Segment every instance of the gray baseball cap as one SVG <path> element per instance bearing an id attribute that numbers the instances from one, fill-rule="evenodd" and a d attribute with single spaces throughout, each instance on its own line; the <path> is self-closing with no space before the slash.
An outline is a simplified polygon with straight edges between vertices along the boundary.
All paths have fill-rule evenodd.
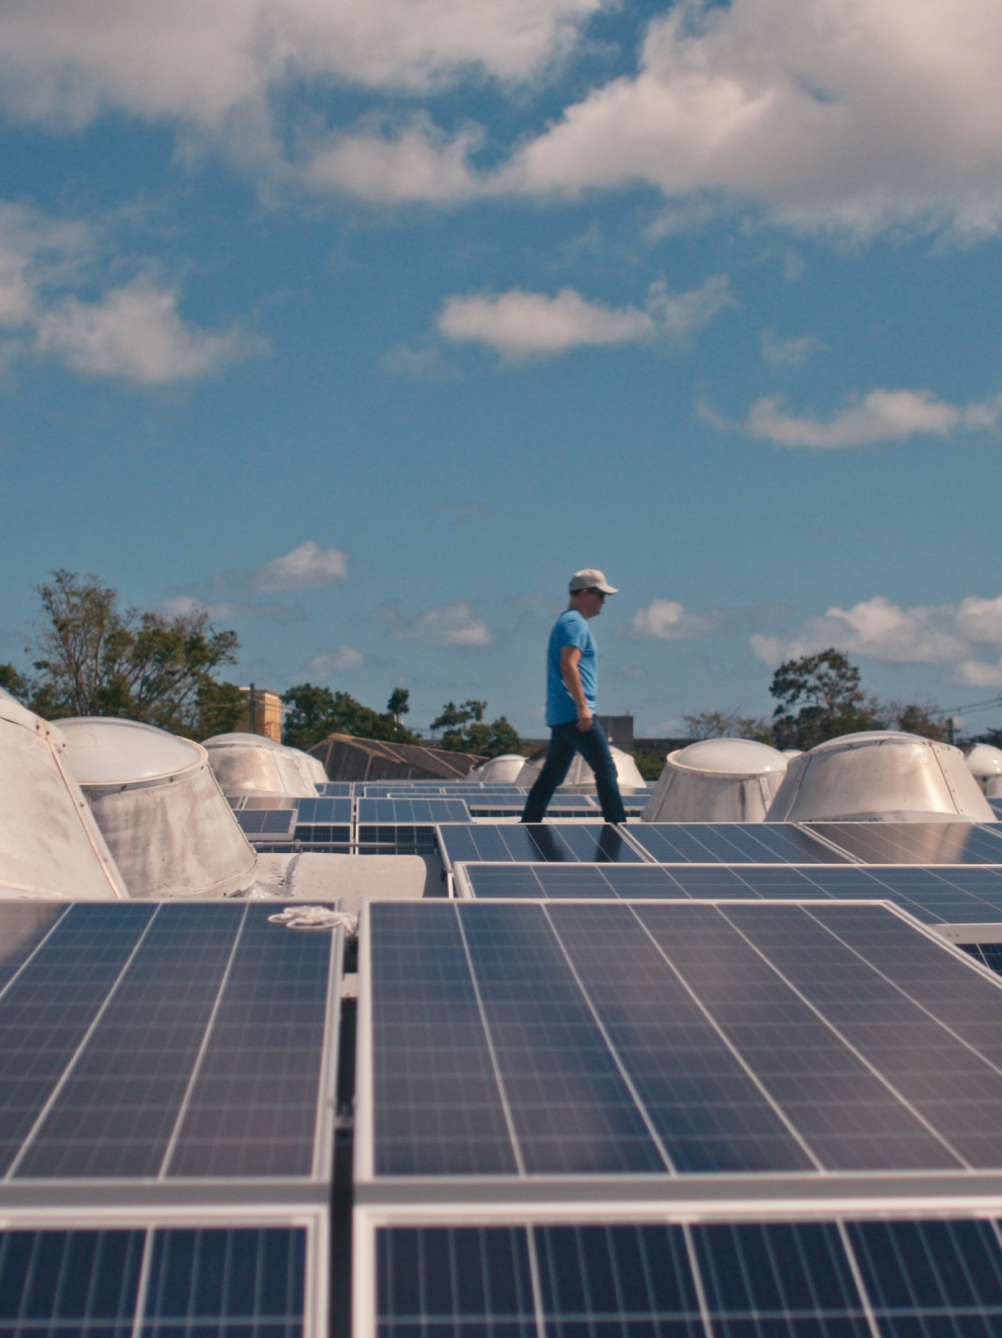
<path id="1" fill-rule="evenodd" d="M 585 589 L 595 589 L 607 594 L 619 593 L 617 589 L 608 583 L 604 573 L 597 569 L 584 569 L 575 573 L 569 582 L 569 591 L 572 595 Z"/>

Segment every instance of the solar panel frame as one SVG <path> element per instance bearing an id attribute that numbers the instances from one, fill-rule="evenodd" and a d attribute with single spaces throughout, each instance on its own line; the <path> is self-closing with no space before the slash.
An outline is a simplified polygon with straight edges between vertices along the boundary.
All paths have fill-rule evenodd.
<path id="1" fill-rule="evenodd" d="M 72 928 L 74 914 L 91 919 L 100 941 L 108 937 L 104 922 L 136 921 L 133 937 L 122 949 L 128 953 L 101 983 L 95 953 L 87 956 L 87 976 L 95 980 L 92 1012 L 79 1018 L 78 1035 L 52 1070 L 48 1086 L 37 1094 L 30 1123 L 2 1167 L 0 1211 L 85 1204 L 100 1208 L 107 1205 L 200 1202 L 236 1205 L 280 1196 L 293 1203 L 308 1203 L 326 1195 L 333 1170 L 333 1103 L 338 1057 L 343 930 L 306 934 L 266 922 L 287 903 L 210 901 L 100 904 L 73 903 L 61 913 L 29 958 L 45 968 L 38 955 L 46 942 L 53 944 L 53 969 L 65 975 L 73 956 L 72 938 L 60 945 L 54 931 L 62 925 L 64 938 Z M 266 1010 L 271 1046 L 282 1043 L 281 1019 L 270 1003 L 281 995 L 267 992 L 267 973 L 286 971 L 299 982 L 295 1019 L 289 1023 L 300 1036 L 310 1017 L 307 991 L 312 991 L 316 1062 L 303 1090 L 310 1124 L 308 1159 L 300 1173 L 249 1169 L 234 1172 L 178 1174 L 175 1151 L 184 1147 L 191 1118 L 198 1110 L 199 1082 L 212 1082 L 214 1037 L 223 1042 L 228 1008 L 237 1026 L 255 1026 L 255 1007 Z M 116 1096 L 134 1069 L 138 1093 L 146 1090 L 155 1110 L 159 1089 L 147 1081 L 148 1062 L 136 1065 L 115 1038 L 138 1044 L 137 1058 L 160 1059 L 162 1042 L 148 1043 L 144 1015 L 157 1016 L 176 1046 L 187 1007 L 183 990 L 186 972 L 203 971 L 200 960 L 189 966 L 184 957 L 170 958 L 169 926 L 189 927 L 193 942 L 210 937 L 208 926 L 222 915 L 239 923 L 218 988 L 211 1015 L 204 1024 L 188 1018 L 188 1027 L 205 1026 L 194 1066 L 177 1070 L 188 1093 L 176 1108 L 172 1133 L 157 1164 L 157 1174 L 65 1174 L 52 1165 L 41 1175 L 30 1173 L 36 1148 L 43 1148 L 63 1104 L 68 1118 L 66 1138 L 87 1137 L 86 1113 L 101 1094 L 100 1074 L 107 1073 L 110 1117 L 118 1119 Z M 163 969 L 177 977 L 173 1006 L 156 978 L 142 966 L 141 948 L 156 924 L 168 926 Z M 49 986 L 22 972 L 0 990 L 0 1036 L 10 1032 L 10 987 L 20 978 L 29 1000 Z M 226 1106 L 226 1084 L 240 1080 L 241 1071 L 231 1057 L 236 1054 L 228 1042 L 219 1052 L 224 1061 L 223 1112 L 231 1108 L 234 1120 L 242 1114 L 237 1106 Z M 293 1068 L 278 1072 L 284 1096 L 276 1109 L 282 1122 L 293 1120 Z M 102 1054 L 120 1055 L 123 1078 L 103 1060 L 90 1079 L 85 1067 Z M 255 1041 L 251 1051 L 257 1064 L 273 1065 L 267 1046 Z M 126 987 L 140 991 L 135 1004 L 124 994 L 116 1021 L 114 999 Z M 13 1054 L 29 1057 L 20 1031 L 12 1033 Z M 247 987 L 257 991 L 255 1004 L 249 1009 L 236 992 Z M 0 924 L 18 908 L 20 903 L 0 903 Z M 54 1035 L 43 1019 L 46 1050 L 52 1054 Z M 167 1050 L 167 1067 L 184 1062 L 177 1050 Z M 138 1002 L 147 984 L 150 992 L 145 1015 Z M 111 1049 L 95 1049 L 104 1035 Z M 247 986 L 239 984 L 239 972 L 246 974 Z M 172 1005 L 178 1018 L 164 1017 Z M 92 1107 L 98 1117 L 105 1106 Z M 73 1097 L 75 1082 L 81 1096 Z M 39 1006 L 31 1002 L 32 1016 Z M 67 1106 L 64 1097 L 78 1103 Z"/>
<path id="2" fill-rule="evenodd" d="M 461 862 L 499 862 L 504 860 L 506 850 L 515 863 L 533 862 L 524 858 L 525 853 L 534 851 L 540 854 L 542 862 L 550 861 L 575 863 L 614 862 L 645 863 L 650 859 L 631 839 L 627 828 L 601 823 L 583 823 L 578 819 L 566 823 L 552 822 L 531 825 L 478 823 L 460 824 L 437 824 L 438 845 L 446 872 L 452 873 L 454 865 Z M 593 858 L 582 859 L 581 854 L 597 852 L 606 857 L 597 861 Z M 481 847 L 489 848 L 492 853 L 486 853 Z"/>
<path id="3" fill-rule="evenodd" d="M 954 926 L 1002 926 L 1002 870 L 987 866 L 795 865 L 566 865 L 514 863 L 457 863 L 453 874 L 458 895 L 469 899 L 502 898 L 557 899 L 562 897 L 622 900 L 645 899 L 717 901 L 764 900 L 887 900 L 927 925 Z"/>
<path id="4" fill-rule="evenodd" d="M 876 1165 L 854 1170 L 836 1165 L 803 1171 L 721 1171 L 710 1174 L 632 1174 L 626 1177 L 571 1173 L 483 1175 L 445 1171 L 423 1176 L 397 1172 L 376 1174 L 373 1088 L 371 940 L 373 912 L 384 913 L 394 902 L 366 905 L 360 941 L 358 1086 L 356 1132 L 356 1202 L 362 1207 L 423 1211 L 482 1212 L 487 1204 L 515 1213 L 534 1203 L 545 1203 L 547 1212 L 579 1211 L 583 1202 L 610 1204 L 654 1204 L 701 1212 L 718 1202 L 752 1211 L 764 1202 L 813 1204 L 850 1203 L 870 1212 L 932 1197 L 938 1202 L 1002 1203 L 1002 1166 L 963 1166 L 962 1160 L 939 1169 L 885 1170 Z M 872 912 L 878 910 L 881 924 L 900 927 L 910 952 L 925 942 L 925 955 L 938 971 L 948 970 L 944 963 L 964 964 L 960 975 L 950 969 L 965 991 L 976 987 L 981 1006 L 990 1000 L 993 1015 L 1002 1008 L 1001 986 L 987 971 L 929 929 L 884 903 L 841 905 L 821 902 L 810 908 L 812 920 L 844 914 L 843 926 L 857 923 L 859 911 L 871 912 L 866 933 L 872 933 Z M 450 908 L 444 903 L 409 903 L 407 913 L 412 917 L 436 908 L 464 916 L 477 912 L 477 903 L 454 901 Z M 725 908 L 732 913 L 755 912 L 759 907 L 746 903 Z M 790 915 L 789 903 L 776 903 L 767 908 Z M 876 950 L 869 948 L 876 980 L 880 978 Z M 562 902 L 552 912 L 562 914 L 575 903 Z M 414 1056 L 419 1072 L 425 1073 L 421 1056 Z M 929 958 L 928 947 L 936 944 L 936 955 Z M 679 911 L 677 903 L 658 909 Z M 969 1026 L 962 1021 L 958 1037 Z M 423 1026 L 416 1015 L 410 1021 Z"/>
<path id="5" fill-rule="evenodd" d="M 762 1334 L 873 1338 L 915 1333 L 996 1334 L 1002 1324 L 1002 1234 L 998 1204 L 979 1217 L 960 1205 L 938 1205 L 930 1211 L 829 1211 L 816 1215 L 754 1211 L 740 1218 L 719 1210 L 696 1216 L 671 1211 L 656 1214 L 617 1205 L 597 1213 L 587 1206 L 513 1214 L 394 1214 L 356 1210 L 353 1338 L 402 1338 L 419 1333 L 503 1333 L 518 1338 L 580 1334 L 652 1333 L 684 1338 Z"/>
<path id="6" fill-rule="evenodd" d="M 284 1338 L 325 1338 L 330 1304 L 330 1224 L 325 1208 L 253 1206 L 242 1211 L 205 1204 L 196 1211 L 182 1205 L 160 1213 L 93 1207 L 84 1212 L 72 1207 L 46 1215 L 5 1212 L 0 1235 L 0 1271 L 8 1263 L 0 1311 L 0 1330 L 26 1336 L 65 1332 L 104 1334 L 109 1338 L 154 1338 L 161 1333 L 190 1331 L 223 1332 L 243 1319 L 248 1332 L 283 1333 Z M 271 1326 L 256 1309 L 276 1263 L 274 1249 L 285 1237 L 293 1251 L 289 1281 L 298 1292 L 302 1314 L 270 1315 Z M 106 1264 L 103 1278 L 86 1273 L 87 1253 L 114 1237 L 124 1237 L 130 1265 L 123 1276 Z M 48 1265 L 40 1277 L 37 1263 L 19 1278 L 10 1269 L 12 1245 L 21 1253 L 46 1251 Z M 182 1254 L 170 1271 L 155 1268 L 165 1246 L 181 1247 Z M 229 1268 L 213 1269 L 211 1255 L 222 1243 L 227 1248 Z M 59 1246 L 76 1247 L 76 1258 L 60 1267 Z M 257 1269 L 248 1276 L 248 1247 L 257 1254 Z M 10 1330 L 6 1322 L 15 1303 L 21 1313 Z M 255 1280 L 258 1284 L 251 1299 L 246 1283 Z M 187 1269 L 193 1265 L 187 1289 L 183 1285 Z M 117 1282 L 119 1296 L 107 1294 Z"/>

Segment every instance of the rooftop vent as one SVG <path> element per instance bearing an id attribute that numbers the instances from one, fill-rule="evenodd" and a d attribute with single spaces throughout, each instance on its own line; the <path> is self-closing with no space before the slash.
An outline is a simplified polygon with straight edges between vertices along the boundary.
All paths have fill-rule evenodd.
<path id="1" fill-rule="evenodd" d="M 717 738 L 696 742 L 669 754 L 661 776 L 650 799 L 641 816 L 644 821 L 677 822 L 762 822 L 787 770 L 787 759 L 774 748 L 750 739 Z"/>
<path id="2" fill-rule="evenodd" d="M 609 748 L 616 766 L 620 791 L 624 794 L 632 794 L 635 790 L 643 788 L 646 784 L 631 755 L 613 746 Z M 594 793 L 596 788 L 594 774 L 591 768 L 580 754 L 576 753 L 564 782 L 559 788 L 559 793 Z M 525 761 L 516 778 L 515 784 L 529 789 L 540 773 L 546 754 L 545 750 Z"/>
<path id="3" fill-rule="evenodd" d="M 989 784 L 994 780 L 1002 784 L 1002 749 L 985 743 L 972 743 L 962 747 L 968 767 L 978 782 L 983 792 L 994 797 L 996 790 L 989 791 Z"/>
<path id="4" fill-rule="evenodd" d="M 68 743 L 66 760 L 91 807 L 94 817 L 133 897 L 188 896 L 220 896 L 248 888 L 255 878 L 256 856 L 243 835 L 215 779 L 203 746 L 135 721 L 92 717 L 61 720 L 59 726 Z"/>
<path id="5" fill-rule="evenodd" d="M 125 883 L 77 783 L 66 764 L 67 742 L 59 728 L 35 715 L 0 688 L 0 790 L 5 798 L 0 806 L 0 897 L 61 898 L 105 900 L 128 897 Z"/>
<path id="6" fill-rule="evenodd" d="M 909 733 L 877 731 L 845 735 L 821 744 L 790 761 L 783 782 L 767 814 L 767 822 L 818 820 L 950 821 L 959 817 L 977 821 L 994 821 L 994 815 L 958 748 Z"/>
<path id="7" fill-rule="evenodd" d="M 504 754 L 489 759 L 472 768 L 467 778 L 472 782 L 498 784 L 518 784 L 517 779 L 525 763 L 525 757 L 520 754 Z"/>
<path id="8" fill-rule="evenodd" d="M 258 734 L 236 732 L 217 735 L 205 740 L 203 745 L 207 751 L 209 763 L 224 794 L 229 795 L 277 794 L 301 797 L 316 797 L 315 783 L 307 778 L 293 750 Z"/>

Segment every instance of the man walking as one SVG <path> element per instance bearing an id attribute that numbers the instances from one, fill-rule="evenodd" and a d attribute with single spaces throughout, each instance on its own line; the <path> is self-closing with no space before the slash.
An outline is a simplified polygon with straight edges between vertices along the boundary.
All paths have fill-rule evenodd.
<path id="1" fill-rule="evenodd" d="M 593 771 L 604 818 L 607 823 L 625 823 L 625 814 L 618 786 L 617 773 L 605 734 L 594 715 L 597 691 L 597 648 L 587 621 L 601 614 L 605 597 L 618 592 L 596 568 L 576 572 L 569 583 L 570 605 L 557 621 L 550 635 L 547 657 L 546 723 L 552 730 L 544 767 L 529 793 L 521 819 L 523 823 L 540 823 L 552 796 L 565 777 L 576 752 L 580 752 Z"/>

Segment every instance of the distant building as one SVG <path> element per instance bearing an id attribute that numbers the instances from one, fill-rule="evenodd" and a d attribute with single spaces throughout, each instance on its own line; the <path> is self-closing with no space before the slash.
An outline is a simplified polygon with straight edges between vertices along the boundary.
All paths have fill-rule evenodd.
<path id="1" fill-rule="evenodd" d="M 239 689 L 244 697 L 244 712 L 234 728 L 236 732 L 259 734 L 277 743 L 282 742 L 282 704 L 280 696 L 276 693 L 265 689 L 257 689 L 252 685 Z"/>
<path id="2" fill-rule="evenodd" d="M 610 744 L 621 748 L 627 751 L 632 751 L 634 743 L 634 726 L 632 713 L 617 715 L 606 715 L 600 714 L 596 717 L 604 732 Z"/>

